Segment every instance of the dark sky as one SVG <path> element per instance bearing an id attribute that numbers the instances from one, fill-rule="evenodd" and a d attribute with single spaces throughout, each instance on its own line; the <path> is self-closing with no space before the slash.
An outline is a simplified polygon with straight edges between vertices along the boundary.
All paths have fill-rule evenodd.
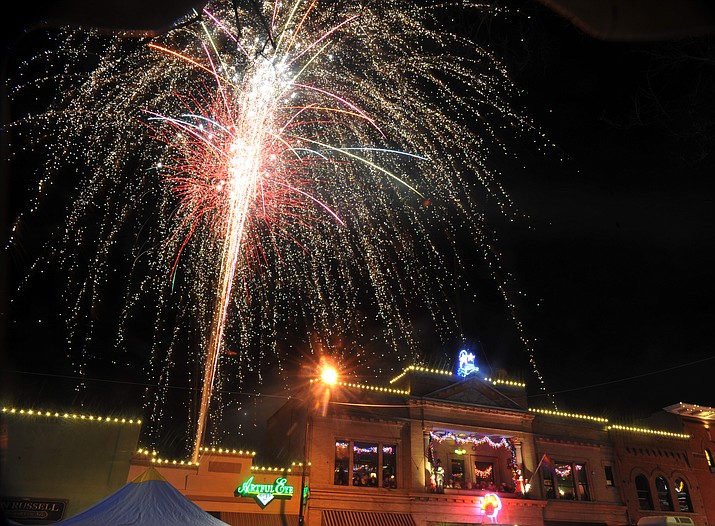
<path id="1" fill-rule="evenodd" d="M 639 417 L 678 401 L 715 406 L 715 398 L 709 381 L 715 362 L 712 339 L 715 254 L 714 160 L 715 136 L 715 42 L 714 36 L 646 42 L 611 42 L 590 37 L 537 2 L 510 2 L 503 4 L 522 12 L 487 19 L 468 28 L 502 60 L 524 96 L 516 102 L 557 147 L 545 153 L 525 144 L 522 159 L 527 170 L 505 170 L 502 181 L 526 219 L 511 222 L 498 217 L 492 218 L 506 265 L 516 277 L 518 287 L 527 294 L 518 301 L 518 315 L 531 339 L 537 364 L 560 409 L 624 418 Z M 482 308 L 466 307 L 461 314 L 462 323 L 482 362 L 525 378 L 533 387 L 527 355 L 516 338 L 512 322 L 502 304 L 487 298 Z M 532 407 L 549 407 L 549 402 L 533 388 Z M 436 364 L 445 355 L 436 353 Z"/>
<path id="2" fill-rule="evenodd" d="M 537 3 L 519 3 L 527 17 L 506 17 L 521 26 L 515 31 L 496 24 L 486 30 L 497 54 L 501 52 L 515 83 L 525 91 L 525 110 L 562 152 L 563 161 L 534 155 L 529 165 L 530 176 L 515 179 L 505 175 L 515 201 L 530 218 L 531 230 L 517 225 L 503 235 L 505 251 L 528 295 L 522 309 L 529 333 L 537 339 L 536 355 L 549 390 L 555 393 L 560 409 L 602 411 L 609 415 L 637 415 L 681 401 L 712 406 L 715 402 L 708 377 L 715 362 L 712 342 L 715 253 L 714 161 L 715 135 L 715 41 L 712 36 L 677 40 L 614 42 L 591 38 Z"/>

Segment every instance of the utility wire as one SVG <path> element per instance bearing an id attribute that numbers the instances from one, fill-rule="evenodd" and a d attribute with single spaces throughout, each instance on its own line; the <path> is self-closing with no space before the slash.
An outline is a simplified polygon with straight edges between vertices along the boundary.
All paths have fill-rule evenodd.
<path id="1" fill-rule="evenodd" d="M 571 392 L 584 390 L 602 386 L 614 384 L 651 376 L 677 369 L 687 367 L 707 361 L 715 359 L 715 356 L 709 357 L 697 360 L 691 362 L 641 374 L 619 379 L 568 389 L 537 394 L 528 396 L 528 398 L 533 398 Z"/>

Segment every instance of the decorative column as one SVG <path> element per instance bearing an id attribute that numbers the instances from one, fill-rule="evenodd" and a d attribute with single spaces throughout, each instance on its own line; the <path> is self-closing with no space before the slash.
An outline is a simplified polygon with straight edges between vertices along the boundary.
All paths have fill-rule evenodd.
<path id="1" fill-rule="evenodd" d="M 516 460 L 519 467 L 523 472 L 524 467 L 523 465 L 522 446 L 523 444 L 521 439 L 513 438 L 511 441 L 515 449 L 516 456 Z"/>

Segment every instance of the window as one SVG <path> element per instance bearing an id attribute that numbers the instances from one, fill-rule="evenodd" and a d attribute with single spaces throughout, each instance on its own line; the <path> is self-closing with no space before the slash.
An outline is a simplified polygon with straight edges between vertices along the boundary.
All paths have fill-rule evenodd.
<path id="1" fill-rule="evenodd" d="M 709 469 L 711 472 L 715 471 L 715 460 L 712 453 L 707 447 L 704 451 L 706 459 Z"/>
<path id="2" fill-rule="evenodd" d="M 396 457 L 397 446 L 393 444 L 382 444 L 382 472 L 383 488 L 397 488 Z"/>
<path id="3" fill-rule="evenodd" d="M 577 496 L 577 500 L 587 501 L 591 501 L 590 496 L 586 474 L 585 465 L 581 464 L 574 464 L 575 472 L 574 470 Z"/>
<path id="4" fill-rule="evenodd" d="M 355 442 L 353 448 L 353 486 L 366 486 L 377 487 L 378 475 L 378 444 L 363 442 Z"/>
<path id="5" fill-rule="evenodd" d="M 644 475 L 638 475 L 635 479 L 635 484 L 640 510 L 654 510 L 654 507 L 651 492 L 648 480 Z"/>
<path id="6" fill-rule="evenodd" d="M 397 488 L 397 444 L 352 441 L 345 439 L 338 439 L 335 443 L 334 485 L 348 486 Z"/>
<path id="7" fill-rule="evenodd" d="M 669 489 L 668 484 L 665 478 L 660 476 L 655 479 L 655 484 L 658 497 L 659 504 L 662 511 L 674 511 L 673 503 L 671 495 Z"/>
<path id="8" fill-rule="evenodd" d="M 693 512 L 692 504 L 690 499 L 687 485 L 683 479 L 679 478 L 675 480 L 675 490 L 676 498 L 678 502 L 679 506 L 679 511 L 684 512 Z"/>
<path id="9" fill-rule="evenodd" d="M 456 489 L 465 488 L 465 461 L 462 459 L 451 459 L 451 463 L 450 478 L 449 483 L 452 487 Z"/>
<path id="10" fill-rule="evenodd" d="M 350 457 L 349 454 L 349 442 L 345 440 L 337 440 L 335 447 L 335 458 L 334 481 L 334 485 L 348 485 L 348 477 Z"/>
<path id="11" fill-rule="evenodd" d="M 558 461 L 552 463 L 541 468 L 543 478 L 546 497 L 550 499 L 579 500 L 584 501 L 591 501 L 588 482 L 586 466 L 582 463 Z"/>
<path id="12" fill-rule="evenodd" d="M 474 470 L 476 487 L 480 489 L 489 489 L 494 490 L 495 486 L 494 485 L 495 478 L 494 469 L 494 463 L 486 461 L 474 461 L 475 471 Z"/>
<path id="13" fill-rule="evenodd" d="M 604 466 L 604 470 L 605 474 L 606 484 L 609 488 L 615 486 L 615 481 L 613 473 L 613 469 L 612 466 Z"/>

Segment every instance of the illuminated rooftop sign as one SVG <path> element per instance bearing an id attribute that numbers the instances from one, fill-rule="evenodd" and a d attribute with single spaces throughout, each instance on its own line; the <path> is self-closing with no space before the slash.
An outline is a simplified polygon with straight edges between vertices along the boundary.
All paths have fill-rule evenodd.
<path id="1" fill-rule="evenodd" d="M 463 349 L 459 352 L 458 359 L 459 364 L 457 369 L 456 374 L 461 377 L 466 377 L 476 372 L 480 369 L 475 365 L 475 355 L 468 351 Z"/>
<path id="2" fill-rule="evenodd" d="M 294 487 L 287 484 L 287 479 L 282 477 L 277 478 L 273 484 L 258 484 L 254 483 L 254 476 L 251 477 L 237 487 L 234 493 L 235 496 L 250 497 L 254 497 L 261 508 L 265 508 L 270 502 L 276 498 L 285 499 L 290 499 L 294 491 Z"/>

